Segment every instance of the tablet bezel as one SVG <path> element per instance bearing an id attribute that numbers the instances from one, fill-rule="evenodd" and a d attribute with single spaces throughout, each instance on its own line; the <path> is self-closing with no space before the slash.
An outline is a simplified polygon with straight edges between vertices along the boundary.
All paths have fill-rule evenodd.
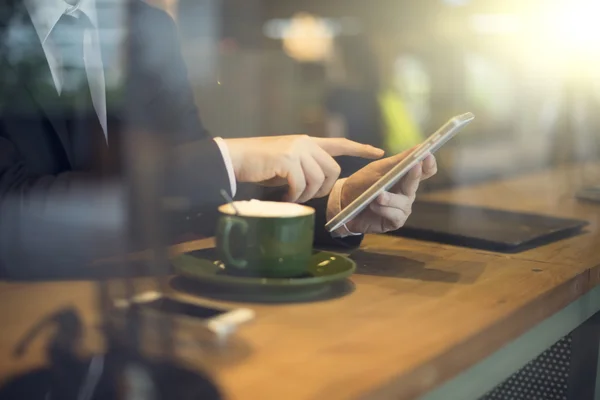
<path id="1" fill-rule="evenodd" d="M 416 165 L 428 156 L 436 151 L 468 124 L 475 119 L 473 114 L 469 112 L 453 117 L 445 124 L 408 154 L 402 161 L 388 172 L 328 222 L 325 226 L 326 230 L 332 232 L 338 229 L 350 221 L 363 210 L 382 193 L 392 187 Z"/>

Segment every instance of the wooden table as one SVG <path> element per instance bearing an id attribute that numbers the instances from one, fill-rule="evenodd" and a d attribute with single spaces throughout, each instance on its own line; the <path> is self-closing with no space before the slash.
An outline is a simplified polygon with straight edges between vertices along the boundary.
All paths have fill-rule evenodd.
<path id="1" fill-rule="evenodd" d="M 600 183 L 600 165 L 584 165 L 427 195 L 432 199 L 587 219 L 591 223 L 585 234 L 521 253 L 508 255 L 386 236 L 369 236 L 355 256 L 359 269 L 352 279 L 356 287 L 352 294 L 338 299 L 317 303 L 281 305 L 251 305 L 257 313 L 256 320 L 239 331 L 234 348 L 223 353 L 180 348 L 184 360 L 209 369 L 230 399 L 330 399 L 369 398 L 412 399 L 424 396 L 429 399 L 462 399 L 477 398 L 598 311 L 600 307 L 600 235 L 598 227 L 600 205 L 579 202 L 573 198 L 574 190 L 585 184 Z M 93 283 L 81 282 L 0 283 L 2 334 L 0 338 L 0 377 L 43 363 L 43 339 L 38 339 L 26 356 L 18 360 L 11 358 L 12 347 L 34 321 L 64 305 L 72 304 L 80 309 L 87 325 L 93 329 L 95 322 Z M 98 333 L 89 328 L 87 336 L 90 349 L 98 345 Z M 206 240 L 179 246 L 178 251 L 207 246 Z"/>

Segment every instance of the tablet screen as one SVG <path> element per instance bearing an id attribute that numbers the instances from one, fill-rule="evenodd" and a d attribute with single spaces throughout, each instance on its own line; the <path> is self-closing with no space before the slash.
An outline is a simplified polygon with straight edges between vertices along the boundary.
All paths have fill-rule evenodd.
<path id="1" fill-rule="evenodd" d="M 328 222 L 325 227 L 329 232 L 333 232 L 351 220 L 369 205 L 379 195 L 393 186 L 416 165 L 429 155 L 435 152 L 464 127 L 470 123 L 474 118 L 473 113 L 466 113 L 458 116 L 451 119 L 404 158 L 398 165 L 393 168 L 350 204 Z"/>

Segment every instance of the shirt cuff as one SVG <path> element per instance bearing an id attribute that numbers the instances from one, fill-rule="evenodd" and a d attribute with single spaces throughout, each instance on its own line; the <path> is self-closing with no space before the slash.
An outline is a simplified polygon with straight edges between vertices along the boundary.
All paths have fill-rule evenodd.
<path id="1" fill-rule="evenodd" d="M 237 186 L 236 183 L 235 174 L 232 161 L 229 152 L 226 142 L 220 137 L 213 138 L 217 146 L 218 146 L 225 164 L 229 179 L 230 183 L 231 192 L 231 196 L 234 197 L 236 193 Z"/>
<path id="2" fill-rule="evenodd" d="M 341 211 L 341 192 L 346 179 L 339 179 L 334 185 L 328 199 L 326 216 L 328 221 L 330 220 Z M 351 231 L 344 225 L 335 231 L 331 233 L 333 237 L 340 238 L 351 236 L 357 236 L 362 234 L 360 233 L 356 233 Z"/>

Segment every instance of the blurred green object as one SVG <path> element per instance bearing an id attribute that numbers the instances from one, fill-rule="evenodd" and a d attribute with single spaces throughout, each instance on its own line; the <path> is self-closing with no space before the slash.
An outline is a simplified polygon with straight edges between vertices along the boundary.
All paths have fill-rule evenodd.
<path id="1" fill-rule="evenodd" d="M 418 126 L 408 111 L 402 99 L 394 90 L 389 89 L 382 92 L 378 97 L 385 129 L 385 149 L 388 153 L 393 154 L 399 153 L 423 142 L 423 136 Z"/>

